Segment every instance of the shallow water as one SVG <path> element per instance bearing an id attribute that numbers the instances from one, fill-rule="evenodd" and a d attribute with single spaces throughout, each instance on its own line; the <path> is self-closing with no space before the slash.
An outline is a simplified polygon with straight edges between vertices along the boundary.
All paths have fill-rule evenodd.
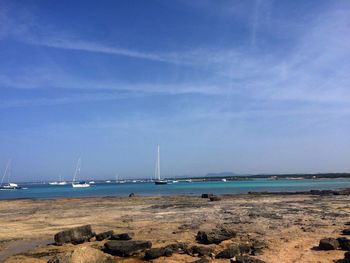
<path id="1" fill-rule="evenodd" d="M 230 181 L 224 182 L 220 181 L 210 182 L 191 182 L 193 183 L 181 182 L 164 185 L 156 185 L 153 183 L 127 183 L 123 184 L 109 183 L 103 183 L 97 184 L 88 188 L 73 188 L 70 184 L 62 186 L 52 185 L 21 185 L 28 189 L 16 190 L 12 190 L 0 191 L 0 199 L 36 198 L 41 199 L 67 197 L 84 197 L 107 196 L 126 196 L 132 193 L 139 195 L 198 195 L 202 193 L 229 194 L 246 193 L 250 191 L 304 191 L 314 189 L 336 189 L 350 187 L 350 178 L 340 179 L 314 179 L 292 180 L 283 179 L 279 180 L 265 179 L 260 179 L 237 181 Z"/>
<path id="2" fill-rule="evenodd" d="M 4 249 L 0 251 L 0 262 L 2 262 L 9 257 L 10 257 L 17 254 L 26 252 L 33 249 L 38 246 L 41 245 L 46 245 L 52 243 L 52 240 L 43 240 L 40 239 L 36 240 L 17 240 L 12 242 Z"/>

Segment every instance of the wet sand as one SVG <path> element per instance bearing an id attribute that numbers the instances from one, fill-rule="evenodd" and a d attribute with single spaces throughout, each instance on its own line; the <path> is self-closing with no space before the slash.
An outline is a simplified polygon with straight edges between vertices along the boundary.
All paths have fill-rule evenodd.
<path id="1" fill-rule="evenodd" d="M 245 195 L 223 196 L 221 201 L 211 202 L 205 198 L 184 196 L 164 197 L 129 197 L 122 198 L 116 197 L 42 200 L 26 200 L 0 201 L 0 253 L 10 255 L 18 240 L 39 242 L 51 239 L 55 233 L 68 228 L 87 224 L 91 224 L 96 233 L 113 229 L 115 233 L 129 233 L 136 239 L 152 241 L 153 247 L 159 247 L 176 242 L 185 242 L 196 245 L 195 236 L 199 230 L 219 228 L 223 227 L 237 231 L 237 237 L 223 242 L 218 245 L 210 245 L 217 253 L 232 243 L 256 240 L 265 242 L 268 246 L 258 258 L 270 263 L 315 262 L 326 263 L 343 258 L 345 252 L 340 250 L 328 251 L 320 251 L 316 249 L 320 239 L 326 237 L 339 237 L 345 222 L 350 221 L 350 195 L 333 195 L 325 196 L 301 194 L 289 195 L 276 195 L 260 194 L 258 195 Z M 5 262 L 46 262 L 55 254 L 74 249 L 74 245 L 63 245 L 65 246 L 42 245 L 36 248 L 29 247 L 29 251 L 20 251 L 20 254 L 9 257 Z M 152 262 L 192 262 L 199 258 L 183 254 L 175 254 L 168 258 L 161 257 Z M 138 258 L 126 258 L 117 262 L 143 262 Z M 211 262 L 229 262 L 229 259 L 216 259 Z"/>

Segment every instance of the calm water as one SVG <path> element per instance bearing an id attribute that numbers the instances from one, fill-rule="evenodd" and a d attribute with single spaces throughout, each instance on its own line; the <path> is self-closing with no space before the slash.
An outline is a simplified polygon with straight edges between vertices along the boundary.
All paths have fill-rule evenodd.
<path id="1" fill-rule="evenodd" d="M 350 178 L 348 179 L 330 179 L 308 180 L 279 180 L 259 179 L 243 181 L 191 182 L 193 183 L 182 182 L 165 185 L 156 185 L 152 183 L 127 183 L 123 184 L 109 183 L 105 183 L 97 184 L 88 188 L 74 188 L 69 184 L 64 186 L 42 185 L 20 185 L 29 189 L 0 191 L 0 199 L 31 198 L 37 198 L 41 199 L 46 198 L 73 197 L 106 196 L 126 196 L 132 193 L 139 195 L 199 195 L 203 193 L 226 194 L 246 193 L 250 191 L 301 191 L 315 189 L 333 189 L 350 187 Z"/>

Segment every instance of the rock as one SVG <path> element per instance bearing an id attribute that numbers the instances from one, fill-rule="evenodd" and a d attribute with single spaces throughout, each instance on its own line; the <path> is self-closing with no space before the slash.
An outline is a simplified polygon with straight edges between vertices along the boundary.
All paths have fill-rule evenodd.
<path id="1" fill-rule="evenodd" d="M 233 245 L 229 247 L 220 252 L 216 255 L 216 258 L 225 258 L 229 259 L 240 255 L 241 254 L 238 246 L 237 245 Z"/>
<path id="2" fill-rule="evenodd" d="M 261 244 L 257 244 L 251 243 L 253 244 L 246 243 L 243 243 L 239 244 L 234 244 L 225 249 L 219 253 L 216 257 L 219 258 L 232 258 L 241 255 L 252 253 L 254 253 L 258 246 L 259 247 L 263 245 Z M 255 245 L 256 247 L 253 246 Z"/>
<path id="3" fill-rule="evenodd" d="M 210 193 L 208 194 L 203 194 L 202 193 L 201 198 L 209 198 L 213 196 L 214 195 Z"/>
<path id="4" fill-rule="evenodd" d="M 343 235 L 350 235 L 350 229 L 344 229 L 342 232 Z"/>
<path id="5" fill-rule="evenodd" d="M 143 251 L 152 247 L 152 243 L 149 241 L 133 241 L 117 240 L 113 240 L 106 243 L 105 244 L 105 252 L 106 252 L 113 255 L 125 257 L 126 256 L 130 256 Z"/>
<path id="6" fill-rule="evenodd" d="M 343 224 L 349 226 L 350 225 L 350 221 L 346 222 Z"/>
<path id="7" fill-rule="evenodd" d="M 212 195 L 214 196 L 211 196 L 209 197 L 210 201 L 219 201 L 222 199 L 218 196 Z"/>
<path id="8" fill-rule="evenodd" d="M 163 256 L 167 256 L 168 257 L 172 255 L 173 254 L 173 250 L 171 248 L 165 247 L 161 247 L 163 248 L 152 248 L 146 251 L 145 254 L 145 259 L 149 260 L 158 258 Z"/>
<path id="9" fill-rule="evenodd" d="M 113 234 L 110 239 L 113 240 L 130 240 L 132 239 L 128 233 L 123 233 L 121 234 Z"/>
<path id="10" fill-rule="evenodd" d="M 236 260 L 230 262 L 239 263 L 265 263 L 265 262 L 259 259 L 249 256 L 238 256 L 237 255 Z"/>
<path id="11" fill-rule="evenodd" d="M 350 259 L 350 252 L 349 251 L 344 254 L 344 259 Z"/>
<path id="12" fill-rule="evenodd" d="M 190 249 L 191 254 L 196 254 L 200 256 L 209 256 L 215 251 L 212 248 L 204 246 L 192 246 Z"/>
<path id="13" fill-rule="evenodd" d="M 136 195 L 134 193 L 130 193 L 129 196 L 130 197 L 134 197 Z"/>
<path id="14" fill-rule="evenodd" d="M 344 237 L 339 237 L 341 238 L 337 238 L 337 240 L 341 249 L 343 250 L 350 251 L 350 240 Z"/>
<path id="15" fill-rule="evenodd" d="M 196 260 L 191 263 L 209 263 L 213 261 L 207 258 L 202 258 L 197 260 Z"/>
<path id="16" fill-rule="evenodd" d="M 252 246 L 250 245 L 252 244 L 242 243 L 238 245 L 239 250 L 241 254 L 247 254 L 251 252 L 252 250 Z"/>
<path id="17" fill-rule="evenodd" d="M 171 249 L 174 253 L 177 252 L 186 252 L 188 249 L 188 244 L 184 243 L 175 243 L 173 244 L 168 245 L 164 248 L 168 248 Z"/>
<path id="18" fill-rule="evenodd" d="M 54 235 L 54 240 L 56 245 L 62 245 L 65 243 L 69 243 L 78 244 L 83 243 L 87 241 L 94 236 L 93 231 L 92 233 L 91 225 L 83 225 L 85 226 L 76 227 L 63 231 L 59 232 Z"/>
<path id="19" fill-rule="evenodd" d="M 111 230 L 109 231 L 103 232 L 95 235 L 96 240 L 99 241 L 100 241 L 111 238 L 114 233 L 113 230 Z"/>
<path id="20" fill-rule="evenodd" d="M 339 243 L 337 239 L 333 238 L 323 238 L 325 239 L 321 239 L 319 243 L 319 249 L 322 250 L 335 250 L 339 248 Z"/>
<path id="21" fill-rule="evenodd" d="M 145 254 L 145 259 L 149 260 L 158 258 L 162 256 L 166 256 L 168 257 L 177 252 L 182 252 L 188 251 L 188 245 L 184 243 L 173 243 L 175 244 L 171 244 L 164 247 L 158 248 L 152 248 L 146 251 Z"/>
<path id="22" fill-rule="evenodd" d="M 60 255 L 56 256 L 48 261 L 48 263 L 115 263 L 115 261 L 113 257 L 107 254 L 106 254 L 99 250 L 88 246 L 84 246 L 78 248 L 71 252 L 69 252 L 63 255 Z"/>
<path id="23" fill-rule="evenodd" d="M 196 238 L 197 242 L 204 244 L 220 244 L 222 241 L 230 239 L 236 236 L 236 232 L 226 229 L 218 229 L 220 230 L 203 231 L 199 231 L 197 234 Z"/>
<path id="24" fill-rule="evenodd" d="M 256 240 L 254 240 L 251 244 L 251 254 L 254 255 L 258 255 L 262 253 L 263 249 L 267 248 L 268 247 L 266 243 L 262 241 Z"/>

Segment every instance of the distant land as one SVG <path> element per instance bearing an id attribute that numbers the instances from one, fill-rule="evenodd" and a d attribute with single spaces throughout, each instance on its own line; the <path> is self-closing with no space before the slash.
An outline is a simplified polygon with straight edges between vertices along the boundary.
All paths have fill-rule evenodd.
<path id="1" fill-rule="evenodd" d="M 336 178 L 350 178 L 350 173 L 302 173 L 280 174 L 240 174 L 232 172 L 218 172 L 216 173 L 212 172 L 204 176 L 195 176 L 191 178 L 196 178 L 196 180 L 202 180 L 211 181 L 211 180 L 215 181 L 220 179 L 233 180 L 246 180 L 260 178 L 284 179 L 316 179 L 329 178 L 327 179 Z M 176 177 L 179 179 L 186 179 L 190 178 L 188 175 L 183 177 Z"/>
<path id="2" fill-rule="evenodd" d="M 241 180 L 251 180 L 259 178 L 264 178 L 277 179 L 319 179 L 346 178 L 350 178 L 350 173 L 302 173 L 280 174 L 241 174 L 233 172 L 211 172 L 204 175 L 182 175 L 169 177 L 165 176 L 164 179 L 169 180 L 186 180 L 191 179 L 195 181 L 217 181 L 223 179 L 230 181 Z M 122 180 L 129 182 L 136 180 L 139 181 L 149 181 L 149 179 L 141 178 L 125 178 Z M 32 184 L 49 182 L 54 180 L 44 180 L 39 182 L 37 181 L 22 181 L 17 183 L 28 183 Z M 116 180 L 112 178 L 106 178 L 104 179 L 94 179 L 94 181 L 99 183 L 104 182 L 107 180 L 114 181 Z M 69 180 L 66 182 L 70 182 Z"/>

